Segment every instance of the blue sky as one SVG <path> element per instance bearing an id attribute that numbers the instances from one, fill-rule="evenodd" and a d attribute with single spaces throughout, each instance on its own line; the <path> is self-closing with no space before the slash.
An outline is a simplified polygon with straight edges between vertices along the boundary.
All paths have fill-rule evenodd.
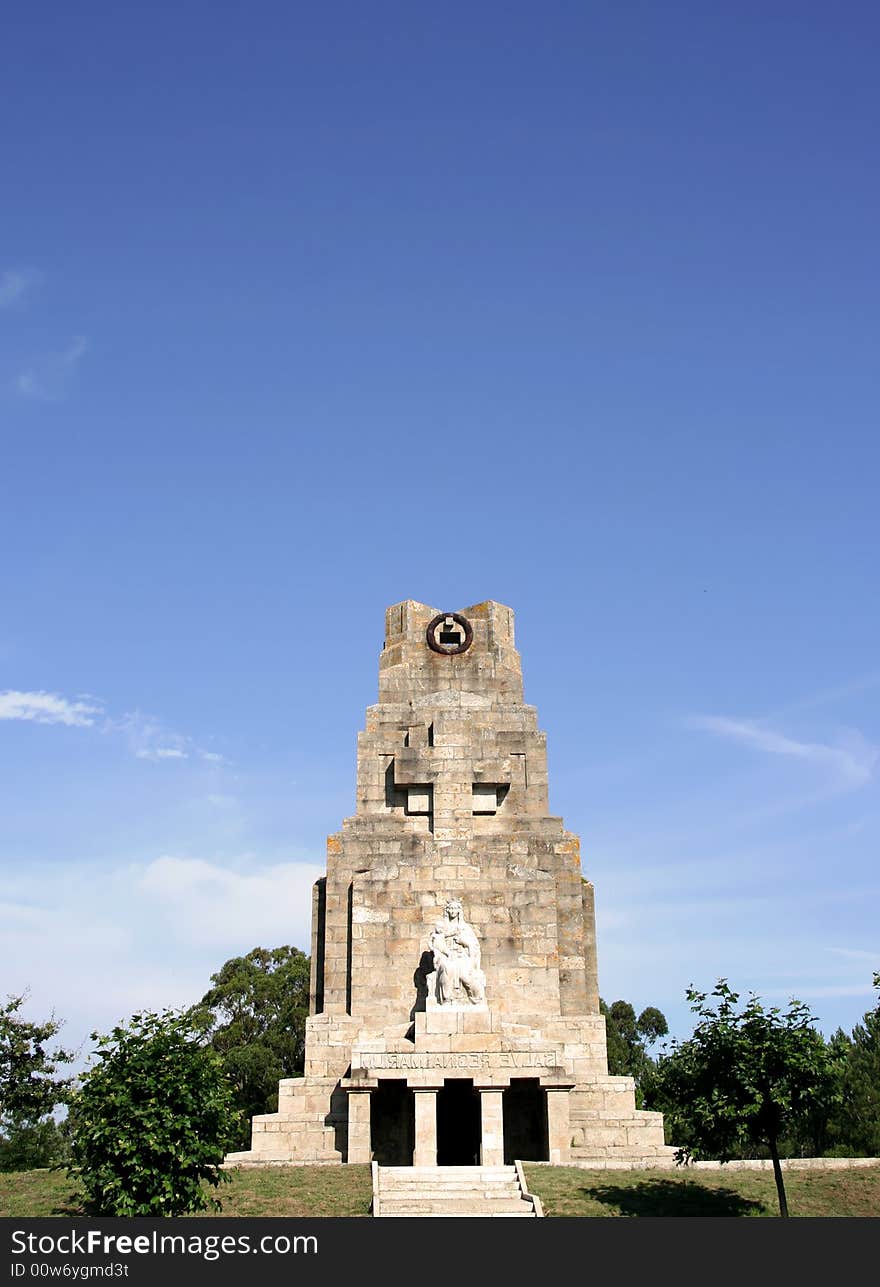
<path id="1" fill-rule="evenodd" d="M 549 735 L 552 809 L 582 836 L 585 870 L 597 887 L 602 995 L 661 1006 L 680 1035 L 690 1030 L 684 988 L 720 977 L 782 1005 L 791 994 L 810 1002 L 826 1030 L 851 1026 L 872 1003 L 871 972 L 880 968 L 878 546 L 878 15 L 875 5 L 639 3 L 334 4 L 44 4 L 37 1 L 6 16 L 0 241 L 0 991 L 31 989 L 31 1013 L 57 1009 L 73 1042 L 141 1007 L 192 1001 L 223 961 L 258 944 L 308 943 L 309 885 L 324 868 L 324 839 L 354 807 L 355 735 L 374 696 L 385 605 L 410 597 L 450 610 L 491 597 L 514 607 L 528 695 Z"/>

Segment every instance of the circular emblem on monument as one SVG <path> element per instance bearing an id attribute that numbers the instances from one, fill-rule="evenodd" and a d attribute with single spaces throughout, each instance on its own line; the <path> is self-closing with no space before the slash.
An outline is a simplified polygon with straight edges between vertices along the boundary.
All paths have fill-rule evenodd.
<path id="1" fill-rule="evenodd" d="M 426 640 L 430 649 L 444 655 L 456 655 L 465 652 L 473 641 L 473 630 L 466 618 L 457 613 L 441 613 L 431 620 L 426 630 Z"/>

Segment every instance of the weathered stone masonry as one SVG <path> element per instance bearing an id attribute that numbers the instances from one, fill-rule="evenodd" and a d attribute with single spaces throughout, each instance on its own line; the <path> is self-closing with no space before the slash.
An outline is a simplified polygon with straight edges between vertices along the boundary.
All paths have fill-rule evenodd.
<path id="1" fill-rule="evenodd" d="M 379 673 L 379 702 L 367 710 L 366 729 L 358 737 L 357 810 L 327 842 L 327 876 L 316 884 L 313 900 L 311 1014 L 307 1024 L 305 1077 L 280 1083 L 278 1113 L 254 1118 L 251 1150 L 228 1158 L 242 1165 L 285 1161 L 435 1163 L 453 1160 L 496 1164 L 515 1155 L 557 1161 L 667 1160 L 660 1114 L 636 1111 L 631 1078 L 608 1077 L 604 1020 L 599 1014 L 593 888 L 582 876 L 578 839 L 548 812 L 546 744 L 534 707 L 525 704 L 511 609 L 490 601 L 451 614 L 408 600 L 388 609 Z"/>

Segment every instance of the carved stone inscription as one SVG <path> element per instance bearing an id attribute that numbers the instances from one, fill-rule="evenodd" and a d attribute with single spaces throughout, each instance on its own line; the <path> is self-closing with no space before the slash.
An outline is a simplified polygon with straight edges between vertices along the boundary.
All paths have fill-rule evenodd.
<path id="1" fill-rule="evenodd" d="M 453 1068 L 487 1070 L 527 1068 L 554 1067 L 563 1062 L 556 1051 L 448 1052 L 362 1052 L 354 1061 L 365 1069 L 432 1069 Z"/>

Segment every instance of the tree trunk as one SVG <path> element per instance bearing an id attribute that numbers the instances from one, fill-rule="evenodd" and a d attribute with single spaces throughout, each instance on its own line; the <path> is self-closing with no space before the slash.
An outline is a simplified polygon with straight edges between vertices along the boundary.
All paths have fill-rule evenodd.
<path id="1" fill-rule="evenodd" d="M 776 1136 L 771 1136 L 768 1141 L 772 1159 L 780 1211 L 780 1217 L 788 1217 L 789 1214 L 777 1144 Z"/>

